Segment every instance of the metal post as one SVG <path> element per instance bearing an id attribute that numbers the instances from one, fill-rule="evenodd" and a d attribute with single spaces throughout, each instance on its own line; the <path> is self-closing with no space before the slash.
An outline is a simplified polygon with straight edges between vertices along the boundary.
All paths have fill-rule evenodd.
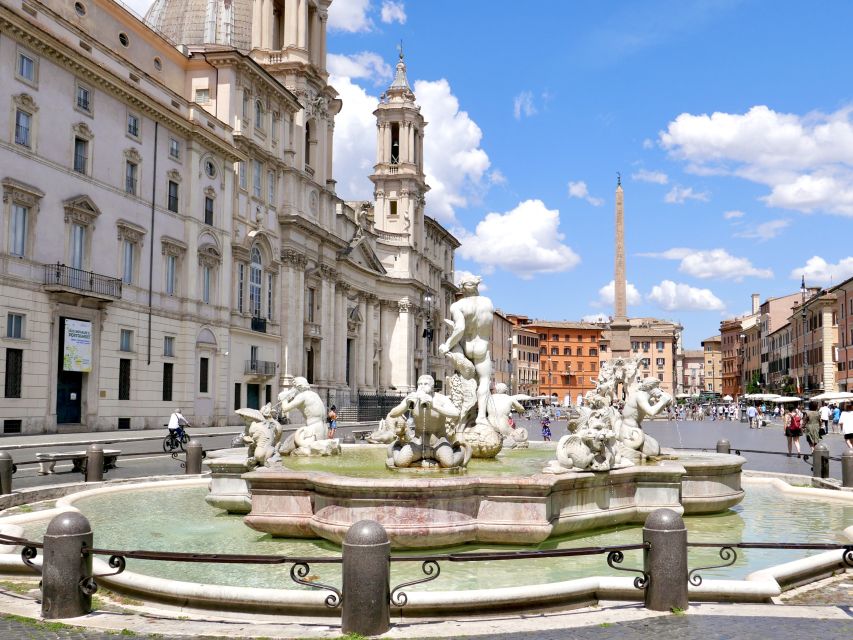
<path id="1" fill-rule="evenodd" d="M 201 470 L 203 454 L 203 449 L 202 445 L 199 441 L 192 439 L 186 446 L 186 461 L 185 466 L 186 474 L 201 474 Z"/>
<path id="2" fill-rule="evenodd" d="M 12 477 L 15 465 L 11 456 L 8 452 L 0 452 L 0 495 L 7 495 L 12 493 Z"/>
<path id="3" fill-rule="evenodd" d="M 342 546 L 343 565 L 342 574 L 342 592 L 343 596 L 342 615 L 342 633 L 347 634 L 359 634 L 365 636 L 375 636 L 383 634 L 390 629 L 390 542 L 384 528 L 377 522 L 370 520 L 363 520 L 352 525 L 346 534 Z"/>
<path id="4" fill-rule="evenodd" d="M 727 439 L 722 439 L 717 442 L 716 447 L 716 452 L 723 454 L 730 454 L 730 443 Z"/>
<path id="5" fill-rule="evenodd" d="M 812 452 L 813 460 L 813 477 L 818 478 L 829 478 L 829 451 L 825 444 L 821 443 L 817 443 Z"/>
<path id="6" fill-rule="evenodd" d="M 98 482 L 103 480 L 104 455 L 102 446 L 95 444 L 91 444 L 87 450 L 87 463 L 85 477 L 86 482 Z"/>
<path id="7" fill-rule="evenodd" d="M 853 488 L 853 450 L 848 449 L 841 454 L 842 477 L 842 486 L 846 488 Z"/>
<path id="8" fill-rule="evenodd" d="M 44 537 L 42 576 L 42 617 L 46 619 L 55 619 L 79 617 L 91 612 L 91 597 L 81 587 L 81 581 L 92 577 L 92 556 L 81 552 L 86 548 L 91 548 L 93 543 L 93 534 L 88 520 L 78 512 L 65 512 L 55 517 L 49 524 Z"/>
<path id="9" fill-rule="evenodd" d="M 645 590 L 645 608 L 657 611 L 670 611 L 676 609 L 687 609 L 688 601 L 687 530 L 682 518 L 678 513 L 670 509 L 662 508 L 654 511 L 646 519 L 643 530 L 643 541 L 651 546 L 644 551 L 644 570 L 649 576 L 649 583 Z"/>

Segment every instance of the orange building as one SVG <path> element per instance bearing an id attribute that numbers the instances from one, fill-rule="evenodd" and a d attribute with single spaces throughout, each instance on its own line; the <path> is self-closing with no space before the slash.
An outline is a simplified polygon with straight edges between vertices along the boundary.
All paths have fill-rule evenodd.
<path id="1" fill-rule="evenodd" d="M 557 322 L 537 320 L 530 320 L 524 327 L 539 334 L 540 361 L 539 366 L 539 390 L 542 395 L 551 395 L 556 403 L 565 404 L 569 402 L 575 404 L 578 396 L 594 389 L 600 362 L 599 346 L 604 328 L 602 325 L 580 322 Z"/>

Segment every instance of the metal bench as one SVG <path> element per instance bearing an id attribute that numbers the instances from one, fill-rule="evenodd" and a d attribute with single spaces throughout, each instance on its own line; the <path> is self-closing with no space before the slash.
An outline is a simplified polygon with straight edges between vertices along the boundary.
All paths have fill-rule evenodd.
<path id="1" fill-rule="evenodd" d="M 353 437 L 357 440 L 362 440 L 362 441 L 366 440 L 367 436 L 371 434 L 373 430 L 352 430 Z"/>
<path id="2" fill-rule="evenodd" d="M 40 466 L 38 475 L 46 475 L 55 473 L 54 468 L 56 462 L 63 461 L 71 461 L 73 466 L 71 471 L 85 473 L 87 460 L 87 451 L 74 451 L 71 452 L 36 453 L 35 456 L 38 461 Z M 121 452 L 120 450 L 114 450 L 108 449 L 104 451 L 104 471 L 116 468 L 116 461 Z"/>

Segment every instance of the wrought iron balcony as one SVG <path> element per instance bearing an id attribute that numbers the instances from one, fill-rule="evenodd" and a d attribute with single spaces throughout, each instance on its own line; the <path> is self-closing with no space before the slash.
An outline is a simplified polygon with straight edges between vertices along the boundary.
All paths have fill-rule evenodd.
<path id="1" fill-rule="evenodd" d="M 43 264 L 43 283 L 45 291 L 65 291 L 102 299 L 120 299 L 122 295 L 122 280 L 88 271 L 78 269 L 62 264 Z"/>
<path id="2" fill-rule="evenodd" d="M 276 363 L 271 361 L 251 360 L 246 360 L 244 374 L 262 377 L 269 377 L 275 375 L 276 367 Z"/>
<path id="3" fill-rule="evenodd" d="M 251 317 L 251 330 L 262 333 L 266 333 L 267 329 L 267 320 L 264 318 L 256 316 Z"/>

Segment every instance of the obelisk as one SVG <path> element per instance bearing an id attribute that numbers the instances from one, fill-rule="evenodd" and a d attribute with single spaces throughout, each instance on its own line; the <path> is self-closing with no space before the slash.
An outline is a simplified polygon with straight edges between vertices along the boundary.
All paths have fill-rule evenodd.
<path id="1" fill-rule="evenodd" d="M 612 357 L 630 357 L 630 324 L 627 318 L 627 294 L 624 231 L 624 213 L 623 190 L 621 184 L 621 177 L 618 173 L 617 184 L 615 195 L 615 257 L 614 280 L 615 289 L 614 294 L 614 315 L 610 325 L 610 345 Z"/>

